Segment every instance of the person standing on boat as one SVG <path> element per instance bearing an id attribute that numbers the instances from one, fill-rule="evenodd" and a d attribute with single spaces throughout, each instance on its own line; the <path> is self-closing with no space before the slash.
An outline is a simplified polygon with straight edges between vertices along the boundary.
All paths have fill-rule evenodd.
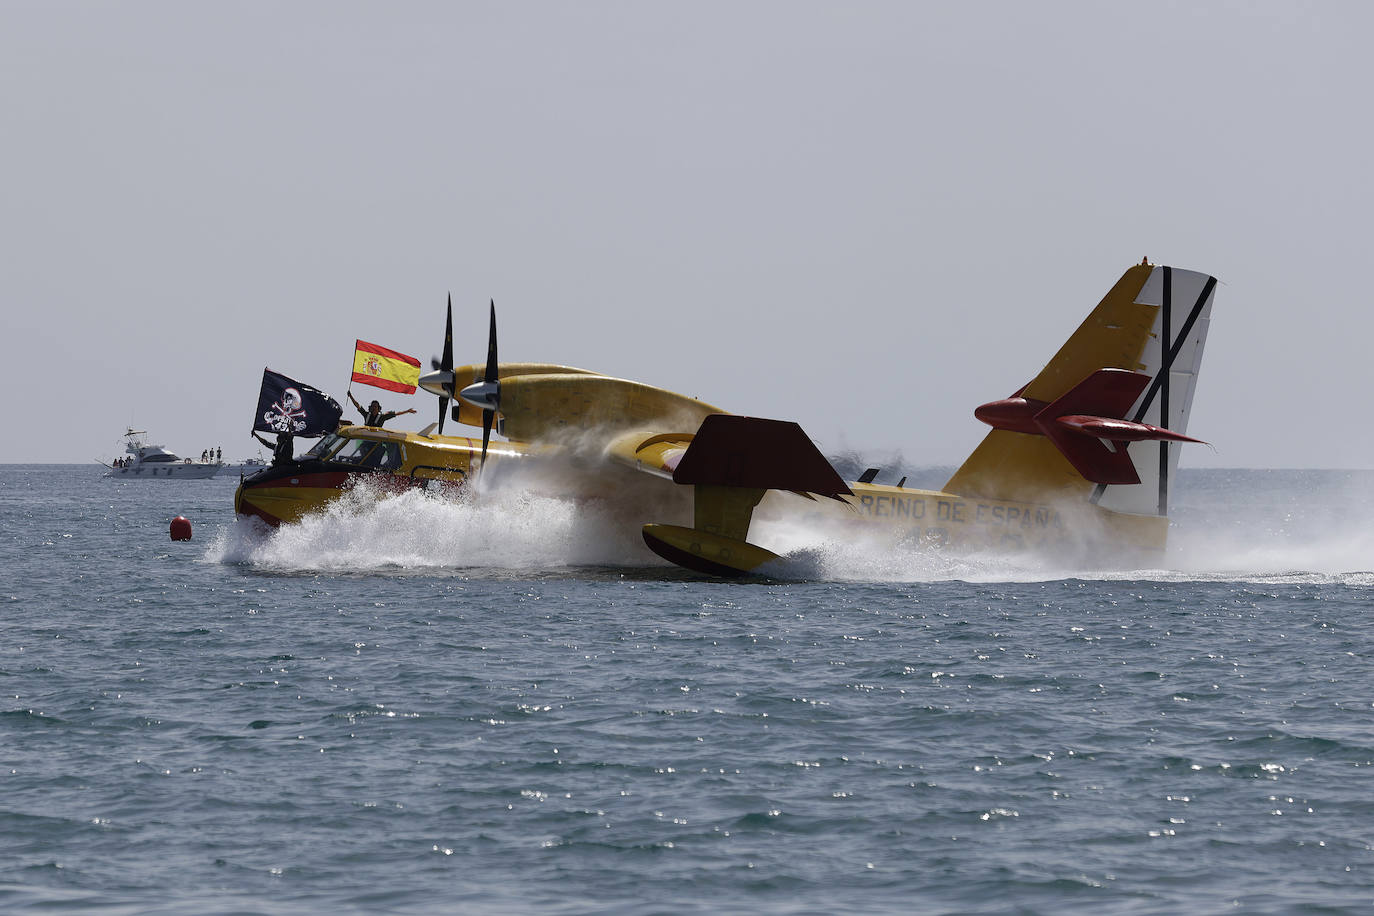
<path id="1" fill-rule="evenodd" d="M 294 436 L 288 432 L 278 432 L 275 443 L 266 440 L 255 431 L 251 435 L 265 446 L 273 450 L 272 464 L 276 465 L 291 462 L 294 457 Z"/>
<path id="2" fill-rule="evenodd" d="M 363 418 L 363 425 L 374 427 L 382 427 L 385 422 L 398 416 L 417 412 L 413 408 L 401 411 L 393 411 L 383 412 L 379 401 L 373 400 L 365 410 L 350 391 L 347 395 Z"/>

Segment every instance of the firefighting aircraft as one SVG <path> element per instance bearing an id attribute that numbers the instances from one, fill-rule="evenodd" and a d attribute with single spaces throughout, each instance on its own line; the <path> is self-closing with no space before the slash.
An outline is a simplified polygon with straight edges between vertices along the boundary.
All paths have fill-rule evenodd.
<path id="1" fill-rule="evenodd" d="M 1182 443 L 1199 442 L 1186 434 L 1216 283 L 1212 276 L 1145 262 L 1126 271 L 1042 370 L 1013 395 L 986 403 L 973 414 L 993 429 L 939 491 L 877 484 L 872 471 L 846 482 L 794 422 L 735 415 L 693 398 L 636 382 L 562 365 L 499 362 L 493 302 L 486 363 L 453 367 L 451 299 L 442 353 L 419 385 L 439 397 L 438 421 L 419 433 L 343 425 L 298 459 L 270 467 L 243 481 L 235 496 L 235 511 L 277 525 L 318 509 L 364 475 L 389 487 L 434 486 L 467 490 L 477 475 L 519 482 L 521 474 L 564 497 L 615 502 L 654 554 L 690 570 L 718 577 L 773 573 L 781 555 L 750 539 L 751 523 L 776 516 L 882 532 L 937 548 L 972 550 L 1028 549 L 1064 551 L 1079 561 L 1157 565 L 1166 544 L 1168 506 Z M 481 439 L 444 434 L 445 419 L 481 430 Z"/>

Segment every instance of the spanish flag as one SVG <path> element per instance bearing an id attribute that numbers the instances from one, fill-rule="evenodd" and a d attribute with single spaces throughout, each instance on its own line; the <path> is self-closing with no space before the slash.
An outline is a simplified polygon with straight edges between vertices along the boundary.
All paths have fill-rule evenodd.
<path id="1" fill-rule="evenodd" d="M 418 359 L 375 344 L 357 339 L 354 358 L 352 381 L 406 394 L 413 394 L 416 390 L 420 374 L 420 363 Z"/>

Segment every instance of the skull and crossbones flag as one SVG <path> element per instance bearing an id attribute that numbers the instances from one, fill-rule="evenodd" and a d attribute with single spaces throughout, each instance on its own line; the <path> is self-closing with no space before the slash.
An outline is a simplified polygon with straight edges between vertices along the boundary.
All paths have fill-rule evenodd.
<path id="1" fill-rule="evenodd" d="M 291 434 L 303 437 L 317 437 L 336 430 L 342 413 L 342 408 L 333 398 L 318 389 L 298 382 L 265 367 L 253 428 L 256 431 Z"/>

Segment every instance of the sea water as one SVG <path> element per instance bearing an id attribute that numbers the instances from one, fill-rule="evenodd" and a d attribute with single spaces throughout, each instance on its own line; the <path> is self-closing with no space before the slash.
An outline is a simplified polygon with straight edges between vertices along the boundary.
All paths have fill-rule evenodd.
<path id="1" fill-rule="evenodd" d="M 820 544 L 811 581 L 714 582 L 651 563 L 635 540 L 588 507 L 520 493 L 471 505 L 417 493 L 391 499 L 360 493 L 307 522 L 270 533 L 232 516 L 233 478 L 116 482 L 94 467 L 0 465 L 0 911 L 11 913 L 995 913 L 1354 912 L 1374 908 L 1374 534 L 1374 472 L 1184 471 L 1178 483 L 1170 552 L 1163 569 L 1102 572 L 853 544 Z M 194 540 L 171 542 L 167 524 L 177 514 L 192 520 Z"/>

